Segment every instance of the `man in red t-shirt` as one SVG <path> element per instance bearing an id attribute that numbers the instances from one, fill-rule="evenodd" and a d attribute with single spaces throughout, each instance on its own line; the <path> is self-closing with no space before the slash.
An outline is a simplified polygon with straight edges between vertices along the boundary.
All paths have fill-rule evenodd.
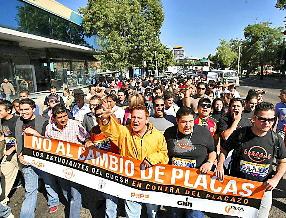
<path id="1" fill-rule="evenodd" d="M 194 123 L 195 124 L 206 127 L 210 132 L 212 136 L 214 136 L 217 128 L 216 123 L 216 121 L 212 118 L 210 117 L 211 109 L 211 100 L 208 98 L 203 98 L 199 100 L 198 105 L 198 116 L 195 118 Z"/>

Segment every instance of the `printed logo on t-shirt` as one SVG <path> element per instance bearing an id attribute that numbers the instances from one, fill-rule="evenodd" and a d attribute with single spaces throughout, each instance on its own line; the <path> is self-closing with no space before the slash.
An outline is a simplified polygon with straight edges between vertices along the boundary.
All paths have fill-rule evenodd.
<path id="1" fill-rule="evenodd" d="M 250 162 L 242 160 L 240 162 L 240 171 L 245 174 L 250 175 L 254 177 L 256 177 L 260 179 L 263 178 L 267 177 L 267 176 L 269 173 L 270 164 L 262 164 Z"/>
<path id="2" fill-rule="evenodd" d="M 98 141 L 93 142 L 96 148 L 104 150 L 109 151 L 111 147 L 111 142 L 109 138 L 108 138 Z"/>
<path id="3" fill-rule="evenodd" d="M 251 161 L 258 163 L 265 162 L 263 161 L 268 160 L 272 158 L 272 154 L 268 154 L 265 148 L 264 148 L 260 146 L 254 146 L 248 149 L 244 149 L 244 154 L 248 156 Z"/>
<path id="4" fill-rule="evenodd" d="M 186 150 L 190 151 L 195 150 L 195 147 L 189 139 L 182 138 L 184 139 L 178 140 L 176 141 L 175 145 L 184 150 Z"/>
<path id="5" fill-rule="evenodd" d="M 12 133 L 9 128 L 8 126 L 2 126 L 2 131 L 5 137 L 6 136 L 7 137 L 8 136 L 12 134 Z"/>
<path id="6" fill-rule="evenodd" d="M 172 165 L 183 167 L 194 168 L 196 167 L 196 160 L 186 159 L 179 158 L 173 157 L 172 160 Z"/>

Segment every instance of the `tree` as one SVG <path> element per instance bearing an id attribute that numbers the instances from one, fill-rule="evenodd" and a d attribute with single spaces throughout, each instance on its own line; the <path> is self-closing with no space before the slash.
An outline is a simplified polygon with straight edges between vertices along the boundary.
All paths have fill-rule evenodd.
<path id="1" fill-rule="evenodd" d="M 112 70 L 118 70 L 122 71 L 129 67 L 137 66 L 138 67 L 143 67 L 143 63 L 146 62 L 148 68 L 154 69 L 156 60 L 161 70 L 167 67 L 172 60 L 172 56 L 171 51 L 161 44 L 159 37 L 160 31 L 164 18 L 162 6 L 160 0 L 108 0 L 110 1 L 102 0 L 92 1 L 90 0 L 87 6 L 80 10 L 83 15 L 83 24 L 86 34 L 91 35 L 96 35 L 98 43 L 100 48 L 101 54 L 99 58 L 102 62 L 104 68 Z"/>
<path id="2" fill-rule="evenodd" d="M 244 64 L 252 65 L 256 67 L 260 66 L 260 71 L 261 79 L 263 79 L 263 73 L 265 65 L 274 65 L 278 55 L 280 49 L 279 48 L 281 45 L 283 40 L 281 32 L 281 28 L 271 28 L 269 22 L 265 22 L 261 23 L 252 25 L 248 25 L 244 30 L 245 42 L 244 40 L 243 58 Z"/>
<path id="3" fill-rule="evenodd" d="M 231 45 L 231 43 L 224 40 L 221 40 L 219 45 L 216 50 L 217 51 L 215 56 L 217 57 L 213 59 L 215 59 L 220 62 L 223 66 L 225 68 L 231 67 L 232 64 L 237 60 L 238 56 L 238 52 L 234 51 Z"/>
<path id="4" fill-rule="evenodd" d="M 286 0 L 277 0 L 276 7 L 283 10 L 286 9 Z"/>
<path id="5" fill-rule="evenodd" d="M 30 33 L 56 39 L 63 41 L 72 43 L 86 46 L 88 45 L 84 38 L 83 28 L 64 19 L 56 16 L 30 5 L 26 4 L 17 8 L 18 10 L 17 16 L 18 28 L 19 31 Z"/>

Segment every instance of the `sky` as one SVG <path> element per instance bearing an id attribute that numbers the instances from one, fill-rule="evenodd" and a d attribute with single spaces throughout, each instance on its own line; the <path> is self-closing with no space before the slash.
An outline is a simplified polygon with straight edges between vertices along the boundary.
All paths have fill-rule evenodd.
<path id="1" fill-rule="evenodd" d="M 286 11 L 281 11 L 276 8 L 275 7 L 276 0 L 162 0 L 165 17 L 160 36 L 162 43 L 171 48 L 175 46 L 183 46 L 185 50 L 185 54 L 190 57 L 206 57 L 210 54 L 215 54 L 216 48 L 218 47 L 220 40 L 243 39 L 243 30 L 248 25 L 263 22 L 268 22 L 272 23 L 272 27 L 284 26 Z M 74 10 L 87 4 L 87 0 L 57 0 Z"/>

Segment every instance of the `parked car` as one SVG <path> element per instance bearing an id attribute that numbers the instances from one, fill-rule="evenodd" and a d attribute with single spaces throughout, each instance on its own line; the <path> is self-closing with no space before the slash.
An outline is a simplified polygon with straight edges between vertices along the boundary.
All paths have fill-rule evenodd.
<path id="1" fill-rule="evenodd" d="M 218 80 L 217 82 L 221 82 L 222 84 L 226 84 L 226 83 L 230 84 L 232 83 L 238 86 L 240 85 L 239 81 L 239 77 L 237 71 L 231 70 L 214 70 L 208 73 L 209 80 L 215 80 L 210 78 L 215 77 L 216 77 L 215 74 L 217 74 Z"/>

